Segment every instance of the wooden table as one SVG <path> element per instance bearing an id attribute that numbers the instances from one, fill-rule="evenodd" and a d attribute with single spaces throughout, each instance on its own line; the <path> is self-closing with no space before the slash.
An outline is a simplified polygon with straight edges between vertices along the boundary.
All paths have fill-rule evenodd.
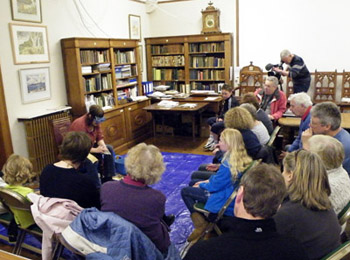
<path id="1" fill-rule="evenodd" d="M 27 259 L 29 260 L 29 258 L 27 258 L 17 255 L 1 250 L 0 251 L 0 259 L 5 260 L 22 260 Z"/>
<path id="2" fill-rule="evenodd" d="M 172 99 L 172 100 L 180 102 L 197 103 L 209 103 L 206 109 L 208 111 L 213 112 L 217 114 L 219 114 L 223 99 L 221 96 L 208 96 L 211 97 L 215 97 L 215 100 L 204 100 L 208 97 L 206 96 L 191 96 L 187 98 L 176 98 Z"/>
<path id="3" fill-rule="evenodd" d="M 162 119 L 162 126 L 163 136 L 164 134 L 164 122 L 165 116 L 166 116 L 177 113 L 184 114 L 190 114 L 192 117 L 192 134 L 193 140 L 195 140 L 195 136 L 196 118 L 197 114 L 199 117 L 199 121 L 198 130 L 199 136 L 200 136 L 201 116 L 202 112 L 205 111 L 209 103 L 207 102 L 200 102 L 202 103 L 197 103 L 196 102 L 197 106 L 193 108 L 186 108 L 178 106 L 177 107 L 169 108 L 158 106 L 158 103 L 154 104 L 151 105 L 143 108 L 145 110 L 152 113 L 153 121 L 153 132 L 155 137 L 156 132 L 155 115 L 160 115 Z M 190 102 L 179 102 L 179 105 L 184 104 Z"/>

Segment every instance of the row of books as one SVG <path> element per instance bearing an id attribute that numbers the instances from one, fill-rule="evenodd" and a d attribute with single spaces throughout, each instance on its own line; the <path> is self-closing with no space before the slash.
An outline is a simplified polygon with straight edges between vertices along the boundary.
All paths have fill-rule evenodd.
<path id="1" fill-rule="evenodd" d="M 99 93 L 101 94 L 90 95 L 86 95 L 85 98 L 85 103 L 87 107 L 92 104 L 96 104 L 101 106 L 102 107 L 111 107 L 115 106 L 115 102 L 114 98 L 113 93 Z"/>
<path id="2" fill-rule="evenodd" d="M 177 85 L 178 87 L 178 89 L 174 89 L 182 93 L 189 94 L 190 94 L 191 89 L 189 84 L 181 84 Z"/>
<path id="3" fill-rule="evenodd" d="M 135 65 L 120 65 L 115 67 L 116 78 L 123 78 L 127 77 L 136 76 L 137 74 L 137 66 Z"/>
<path id="4" fill-rule="evenodd" d="M 137 84 L 137 79 L 135 78 L 130 78 L 128 79 L 117 79 L 116 83 L 116 87 L 119 88 L 127 87 L 132 86 L 138 85 Z"/>
<path id="5" fill-rule="evenodd" d="M 224 50 L 224 42 L 218 42 L 216 43 L 194 43 L 190 44 L 190 52 L 223 52 Z"/>
<path id="6" fill-rule="evenodd" d="M 220 93 L 223 85 L 225 84 L 223 83 L 212 83 L 208 84 L 208 83 L 195 82 L 191 82 L 191 90 L 213 90 L 217 93 Z"/>
<path id="7" fill-rule="evenodd" d="M 184 80 L 185 75 L 185 71 L 182 69 L 158 69 L 154 68 L 152 69 L 153 75 L 153 80 Z"/>
<path id="8" fill-rule="evenodd" d="M 223 70 L 190 70 L 190 79 L 193 80 L 224 80 L 225 76 L 225 71 Z"/>
<path id="9" fill-rule="evenodd" d="M 118 100 L 126 98 L 134 97 L 138 95 L 138 92 L 136 87 L 132 87 L 134 88 L 128 88 L 122 89 L 117 91 L 118 99 Z"/>
<path id="10" fill-rule="evenodd" d="M 225 63 L 225 59 L 224 58 L 212 57 L 192 57 L 191 59 L 191 63 L 192 67 L 196 68 L 201 67 L 224 67 Z"/>
<path id="11" fill-rule="evenodd" d="M 174 56 L 153 56 L 152 59 L 152 66 L 184 66 L 185 64 L 185 59 L 183 55 L 178 55 Z"/>
<path id="12" fill-rule="evenodd" d="M 87 78 L 83 77 L 83 84 L 85 87 L 86 92 L 99 91 L 101 90 L 112 89 L 112 78 L 111 74 L 108 74 L 104 75 L 97 75 L 93 77 L 89 78 Z"/>
<path id="13" fill-rule="evenodd" d="M 110 71 L 110 63 L 100 63 L 102 64 L 91 65 L 87 66 L 87 65 L 82 66 L 82 72 L 83 74 L 87 73 L 98 72 L 105 72 Z"/>
<path id="14" fill-rule="evenodd" d="M 81 50 L 80 53 L 81 63 L 84 64 L 99 63 L 103 63 L 110 62 L 108 52 L 108 50 Z"/>
<path id="15" fill-rule="evenodd" d="M 184 45 L 180 44 L 169 44 L 167 45 L 155 45 L 151 46 L 151 53 L 153 54 L 157 54 L 174 53 L 183 53 L 184 51 Z"/>
<path id="16" fill-rule="evenodd" d="M 130 63 L 135 63 L 135 55 L 134 51 L 124 51 L 116 50 L 118 51 L 114 52 L 114 57 L 117 64 Z"/>

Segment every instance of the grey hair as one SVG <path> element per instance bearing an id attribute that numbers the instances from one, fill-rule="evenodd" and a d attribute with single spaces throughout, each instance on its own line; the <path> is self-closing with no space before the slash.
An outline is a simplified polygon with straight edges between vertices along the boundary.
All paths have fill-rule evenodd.
<path id="1" fill-rule="evenodd" d="M 313 103 L 312 102 L 310 97 L 307 93 L 303 92 L 299 92 L 301 93 L 292 94 L 289 98 L 289 101 L 294 101 L 297 105 L 301 105 L 307 108 L 307 107 L 312 106 Z"/>
<path id="2" fill-rule="evenodd" d="M 324 103 L 319 103 L 314 106 L 311 110 L 311 116 L 313 117 L 317 117 L 322 125 L 331 125 L 330 129 L 333 131 L 339 129 L 339 128 L 341 124 L 341 113 L 337 105 L 332 102 L 322 102 Z"/>
<path id="3" fill-rule="evenodd" d="M 239 106 L 247 110 L 252 116 L 254 120 L 257 120 L 257 110 L 254 105 L 253 105 L 249 103 L 244 103 Z"/>
<path id="4" fill-rule="evenodd" d="M 280 56 L 281 59 L 290 55 L 291 55 L 291 52 L 289 50 L 285 49 L 281 51 Z"/>
<path id="5" fill-rule="evenodd" d="M 277 77 L 273 76 L 268 76 L 266 79 L 266 80 L 272 82 L 277 88 L 279 83 Z"/>

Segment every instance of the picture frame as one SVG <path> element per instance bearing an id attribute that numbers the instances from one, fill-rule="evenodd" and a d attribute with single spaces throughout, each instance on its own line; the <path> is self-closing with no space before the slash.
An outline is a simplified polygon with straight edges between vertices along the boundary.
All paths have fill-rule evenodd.
<path id="1" fill-rule="evenodd" d="M 46 63 L 50 61 L 47 32 L 47 27 L 40 25 L 34 25 L 18 24 L 10 23 L 10 34 L 12 46 L 14 60 L 14 64 L 42 63 Z"/>
<path id="2" fill-rule="evenodd" d="M 129 38 L 132 39 L 141 40 L 141 17 L 136 15 L 129 14 Z"/>
<path id="3" fill-rule="evenodd" d="M 41 0 L 11 0 L 12 20 L 21 21 L 32 22 L 41 23 L 42 21 L 41 4 Z"/>
<path id="4" fill-rule="evenodd" d="M 19 73 L 21 90 L 22 102 L 23 104 L 32 103 L 44 100 L 50 99 L 51 97 L 50 75 L 49 71 L 49 67 L 42 67 L 40 68 L 19 69 Z"/>

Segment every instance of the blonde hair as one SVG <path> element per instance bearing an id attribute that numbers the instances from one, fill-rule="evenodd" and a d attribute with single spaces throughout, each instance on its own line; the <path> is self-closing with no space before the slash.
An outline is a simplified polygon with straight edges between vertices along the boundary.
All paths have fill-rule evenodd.
<path id="1" fill-rule="evenodd" d="M 252 129 L 254 125 L 254 121 L 252 116 L 245 108 L 239 107 L 234 107 L 236 108 L 232 108 L 226 112 L 224 118 L 225 126 L 228 128 L 232 128 L 241 130 L 242 129 Z"/>
<path id="2" fill-rule="evenodd" d="M 320 157 L 316 154 L 312 152 L 304 150 L 300 150 L 298 151 L 287 154 L 283 161 L 283 165 L 287 171 L 293 173 L 292 179 L 287 190 L 291 201 L 300 203 L 307 208 L 313 210 L 327 210 L 332 208 L 329 198 L 331 191 L 326 170 Z"/>
<path id="3" fill-rule="evenodd" d="M 22 156 L 16 154 L 12 154 L 7 160 L 2 169 L 4 175 L 3 178 L 6 183 L 10 185 L 20 185 L 25 183 L 31 179 L 32 178 L 36 176 L 36 173 L 33 173 L 33 166 L 31 162 L 26 158 Z"/>
<path id="4" fill-rule="evenodd" d="M 237 129 L 232 129 L 226 128 L 221 134 L 220 138 L 223 142 L 227 144 L 228 150 L 225 154 L 223 160 L 228 160 L 230 166 L 230 170 L 233 181 L 236 179 L 238 172 L 244 171 L 248 165 L 252 162 L 252 158 L 247 154 L 241 133 Z"/>
<path id="5" fill-rule="evenodd" d="M 159 150 L 156 146 L 152 145 L 147 145 L 144 143 L 140 143 L 129 150 L 126 157 L 125 162 L 126 171 L 130 176 L 133 180 L 142 181 L 148 185 L 158 182 L 165 169 L 163 158 Z"/>
<path id="6" fill-rule="evenodd" d="M 314 152 L 319 155 L 323 162 L 327 170 L 338 168 L 341 166 L 343 161 L 345 157 L 344 148 L 342 144 L 338 140 L 333 137 L 326 135 L 313 135 L 309 140 L 309 147 L 310 151 Z"/>

